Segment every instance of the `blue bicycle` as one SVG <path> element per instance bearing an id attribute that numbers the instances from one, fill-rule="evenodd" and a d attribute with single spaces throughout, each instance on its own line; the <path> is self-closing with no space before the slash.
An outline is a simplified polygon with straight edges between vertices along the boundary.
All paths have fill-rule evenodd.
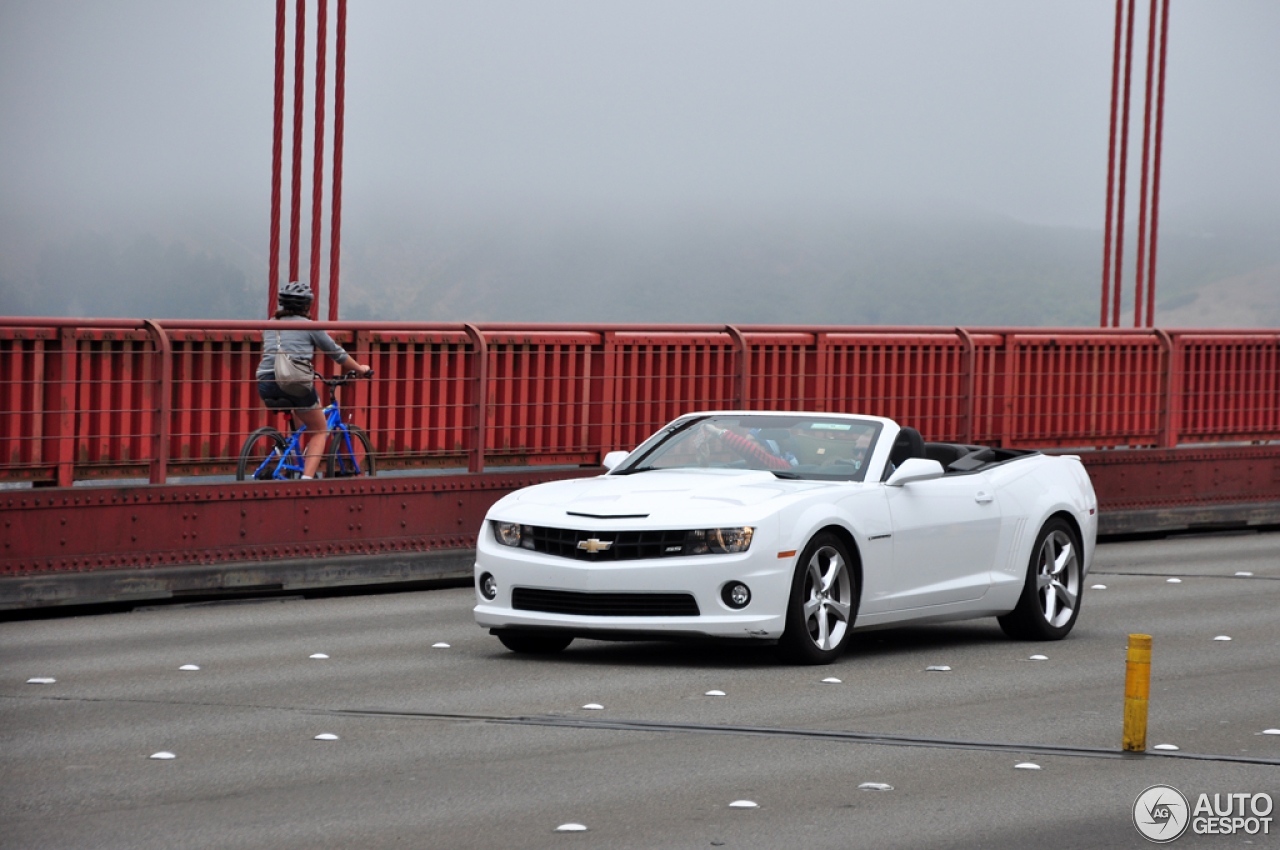
<path id="1" fill-rule="evenodd" d="M 374 458 L 367 434 L 359 427 L 343 421 L 339 405 L 337 389 L 360 376 L 359 372 L 351 371 L 339 377 L 321 379 L 328 389 L 329 404 L 323 409 L 330 432 L 330 445 L 327 453 L 325 478 L 376 475 Z M 249 436 L 242 447 L 236 473 L 236 480 L 290 480 L 300 478 L 303 473 L 304 458 L 300 446 L 300 434 L 306 430 L 304 425 L 293 431 L 287 437 L 276 428 L 268 426 L 257 429 Z M 280 411 L 289 415 L 292 429 L 291 411 Z M 373 377 L 371 369 L 364 377 Z"/>

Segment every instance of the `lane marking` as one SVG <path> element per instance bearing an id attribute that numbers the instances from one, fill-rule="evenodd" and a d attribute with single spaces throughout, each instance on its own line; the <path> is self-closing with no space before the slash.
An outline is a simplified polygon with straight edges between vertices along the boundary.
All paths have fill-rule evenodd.
<path id="1" fill-rule="evenodd" d="M 1216 579 L 1280 581 L 1280 577 L 1249 575 L 1239 575 L 1188 573 L 1182 573 L 1132 572 L 1091 568 L 1088 575 L 1111 575 L 1137 577 L 1165 578 L 1169 577 L 1184 578 L 1201 578 Z"/>
<path id="2" fill-rule="evenodd" d="M 599 720 L 562 716 L 513 716 L 394 711 L 333 709 L 321 713 L 352 716 L 395 717 L 468 722 L 486 722 L 504 725 L 535 726 L 600 730 L 650 732 L 672 732 L 829 740 L 880 745 L 972 750 L 1128 760 L 1151 758 L 1180 758 L 1192 760 L 1280 766 L 1280 759 L 1167 751 L 1130 753 L 1117 749 L 946 739 L 834 730 L 824 730 L 728 725 L 673 723 L 654 721 Z"/>
<path id="3" fill-rule="evenodd" d="M 398 718 L 471 723 L 480 722 L 504 725 L 573 728 L 593 730 L 731 735 L 835 741 L 876 745 L 1018 753 L 1122 760 L 1171 759 L 1280 766 L 1280 759 L 1173 751 L 1149 751 L 1141 753 L 1128 753 L 1118 749 L 947 739 L 849 731 L 734 725 L 671 723 L 658 721 L 589 719 L 582 717 L 545 715 L 533 716 L 401 711 L 370 709 L 333 709 L 192 701 L 71 697 L 0 694 L 0 698 L 31 702 L 46 701 L 127 704 L 144 704 L 275 711 L 324 716 Z"/>

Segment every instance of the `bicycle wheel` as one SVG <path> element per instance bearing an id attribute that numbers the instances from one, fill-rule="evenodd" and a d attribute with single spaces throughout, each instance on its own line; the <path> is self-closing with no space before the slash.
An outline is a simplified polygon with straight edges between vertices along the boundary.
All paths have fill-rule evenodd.
<path id="1" fill-rule="evenodd" d="M 270 480 L 274 478 L 275 469 L 287 445 L 286 441 L 279 431 L 271 427 L 262 427 L 253 432 L 246 440 L 242 448 L 237 466 L 236 481 L 243 481 L 247 477 L 254 480 Z M 286 472 L 287 477 L 293 477 L 293 472 Z"/>
<path id="2" fill-rule="evenodd" d="M 336 428 L 331 435 L 331 444 L 327 460 L 326 477 L 376 476 L 375 460 L 366 434 L 359 426 L 345 425 L 345 431 Z"/>

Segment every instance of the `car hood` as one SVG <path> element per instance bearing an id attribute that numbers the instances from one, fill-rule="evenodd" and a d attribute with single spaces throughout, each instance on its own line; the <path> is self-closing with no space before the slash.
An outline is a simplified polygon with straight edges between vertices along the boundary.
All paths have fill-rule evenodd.
<path id="1" fill-rule="evenodd" d="M 642 525 L 651 526 L 656 522 L 678 526 L 697 521 L 702 515 L 727 513 L 743 519 L 769 510 L 767 503 L 808 491 L 833 486 L 826 482 L 780 479 L 768 472 L 725 470 L 654 470 L 630 475 L 613 475 L 546 483 L 521 490 L 506 497 L 495 505 L 494 511 L 511 520 L 537 524 L 592 519 L 642 520 Z"/>

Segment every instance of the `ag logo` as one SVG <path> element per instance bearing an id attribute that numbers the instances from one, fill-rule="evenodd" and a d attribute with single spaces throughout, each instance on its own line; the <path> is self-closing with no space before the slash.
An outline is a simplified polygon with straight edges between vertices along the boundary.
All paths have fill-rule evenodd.
<path id="1" fill-rule="evenodd" d="M 1133 808 L 1133 822 L 1140 833 L 1147 839 L 1156 843 L 1168 843 L 1180 837 L 1187 829 L 1189 822 L 1189 808 L 1185 796 L 1174 787 L 1166 785 L 1154 785 L 1143 791 L 1136 799 Z"/>

